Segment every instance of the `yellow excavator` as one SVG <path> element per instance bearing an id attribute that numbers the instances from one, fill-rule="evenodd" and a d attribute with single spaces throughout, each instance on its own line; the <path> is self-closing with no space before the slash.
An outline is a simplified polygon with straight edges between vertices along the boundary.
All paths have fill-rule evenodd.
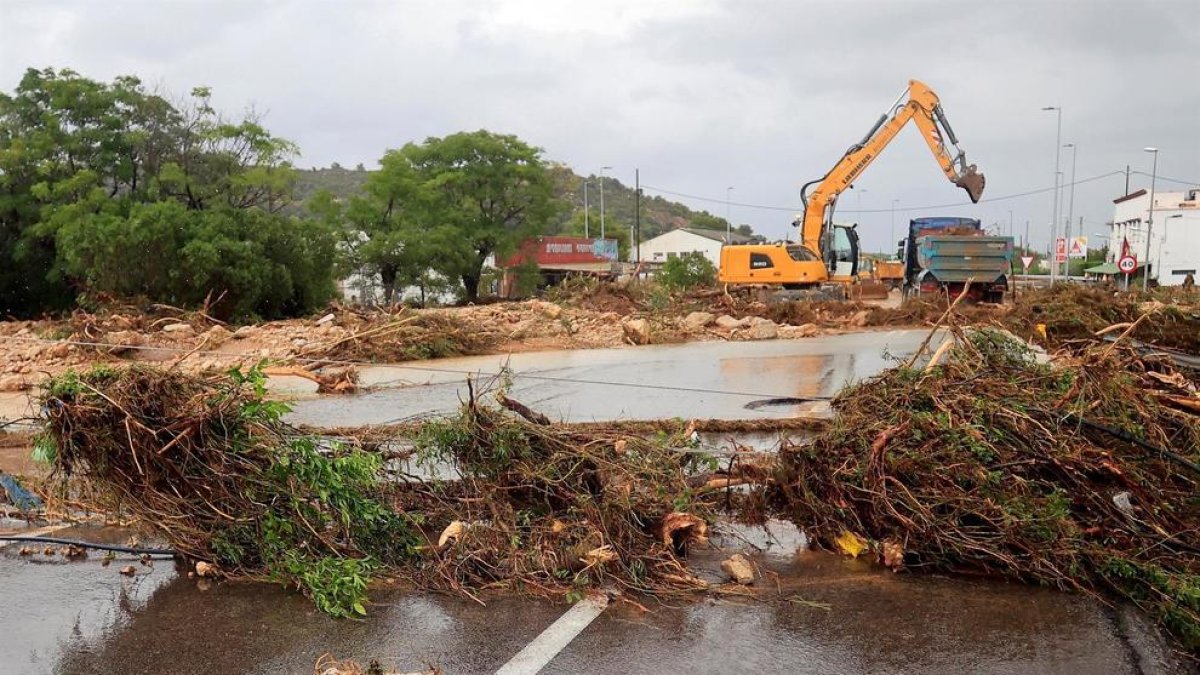
<path id="1" fill-rule="evenodd" d="M 833 212 L 839 195 L 851 185 L 909 121 L 914 121 L 949 181 L 966 190 L 973 204 L 979 201 L 985 185 L 984 176 L 968 163 L 935 93 L 921 81 L 911 80 L 898 99 L 875 123 L 861 141 L 850 147 L 839 161 L 826 175 L 803 186 L 801 196 L 804 206 L 803 216 L 792 224 L 800 229 L 800 243 L 728 245 L 722 247 L 719 281 L 729 284 L 769 285 L 789 289 L 813 289 L 832 282 L 838 285 L 833 289 L 845 296 L 846 285 L 858 282 L 859 240 L 855 226 L 833 225 Z M 817 186 L 810 196 L 807 192 L 813 184 Z M 948 151 L 947 140 L 955 152 Z"/>

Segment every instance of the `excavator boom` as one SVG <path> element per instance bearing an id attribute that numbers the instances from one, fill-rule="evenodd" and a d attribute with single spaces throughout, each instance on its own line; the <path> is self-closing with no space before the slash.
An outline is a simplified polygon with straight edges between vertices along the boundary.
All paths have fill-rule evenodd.
<path id="1" fill-rule="evenodd" d="M 853 227 L 833 226 L 832 215 L 838 196 L 856 180 L 910 121 L 915 124 L 948 179 L 968 193 L 972 202 L 978 202 L 985 187 L 984 176 L 968 163 L 935 93 L 922 82 L 911 79 L 904 91 L 857 144 L 853 145 L 824 177 L 806 184 L 801 192 L 805 214 L 795 223 L 800 229 L 800 245 L 760 245 L 722 246 L 720 278 L 723 283 L 772 285 L 787 288 L 810 288 L 830 281 L 850 283 L 858 280 L 858 235 Z M 810 196 L 807 189 L 816 186 Z"/>
<path id="2" fill-rule="evenodd" d="M 825 177 L 807 185 L 818 184 L 811 196 L 801 193 L 806 207 L 801 225 L 801 237 L 805 246 L 815 252 L 823 251 L 822 237 L 827 234 L 832 215 L 830 211 L 841 192 L 848 188 L 881 153 L 909 121 L 914 122 L 944 173 L 950 181 L 967 192 L 972 202 L 977 204 L 985 187 L 985 178 L 973 165 L 969 165 L 936 95 L 928 86 L 918 80 L 911 80 L 894 104 L 880 117 L 862 140 L 850 148 Z"/>

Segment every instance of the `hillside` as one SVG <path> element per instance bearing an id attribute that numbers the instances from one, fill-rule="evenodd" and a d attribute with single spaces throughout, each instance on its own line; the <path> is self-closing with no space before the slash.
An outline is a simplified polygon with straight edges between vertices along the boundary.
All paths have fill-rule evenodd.
<path id="1" fill-rule="evenodd" d="M 683 204 L 655 196 L 642 194 L 641 239 L 645 240 L 678 227 L 693 227 L 717 230 L 725 230 L 726 220 L 704 211 L 695 211 Z M 371 172 L 362 168 L 348 169 L 335 164 L 329 168 L 297 169 L 296 199 L 301 204 L 323 188 L 343 200 L 360 190 Z M 564 165 L 551 165 L 556 195 L 564 207 L 555 219 L 547 225 L 546 234 L 583 234 L 584 222 L 583 178 Z M 628 241 L 628 230 L 634 223 L 635 190 L 614 178 L 604 177 L 604 190 L 606 235 L 610 237 L 620 236 L 623 243 Z M 600 227 L 600 177 L 589 176 L 590 236 L 598 236 Z M 744 234 L 753 234 L 746 225 L 738 230 Z"/>

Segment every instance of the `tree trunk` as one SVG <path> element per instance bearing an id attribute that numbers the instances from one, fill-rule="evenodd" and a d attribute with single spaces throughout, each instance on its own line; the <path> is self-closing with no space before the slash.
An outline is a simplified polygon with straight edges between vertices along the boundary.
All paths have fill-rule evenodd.
<path id="1" fill-rule="evenodd" d="M 380 269 L 380 274 L 383 288 L 384 300 L 384 305 L 389 307 L 392 303 L 398 270 L 396 266 L 392 265 L 382 265 Z"/>
<path id="2" fill-rule="evenodd" d="M 479 296 L 479 286 L 481 275 L 478 271 L 471 273 L 464 273 L 461 277 L 464 286 L 466 299 L 467 303 L 477 303 Z"/>

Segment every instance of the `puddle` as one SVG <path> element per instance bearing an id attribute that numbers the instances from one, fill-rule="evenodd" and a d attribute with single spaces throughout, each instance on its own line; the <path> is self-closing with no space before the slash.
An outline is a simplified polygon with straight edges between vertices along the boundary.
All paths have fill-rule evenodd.
<path id="1" fill-rule="evenodd" d="M 827 401 L 847 384 L 872 376 L 893 364 L 889 357 L 910 354 L 928 334 L 923 329 L 824 336 L 805 340 L 693 343 L 616 349 L 574 350 L 435 360 L 402 365 L 366 367 L 361 373 L 363 385 L 377 389 L 350 396 L 328 396 L 296 401 L 289 421 L 322 426 L 351 426 L 394 423 L 404 420 L 453 413 L 467 395 L 465 380 L 470 376 L 486 381 L 505 371 L 512 383 L 509 396 L 557 420 L 574 422 L 619 420 L 785 418 L 801 415 L 828 415 Z M 747 411 L 746 403 L 768 399 L 804 399 L 801 403 L 765 406 Z"/>

